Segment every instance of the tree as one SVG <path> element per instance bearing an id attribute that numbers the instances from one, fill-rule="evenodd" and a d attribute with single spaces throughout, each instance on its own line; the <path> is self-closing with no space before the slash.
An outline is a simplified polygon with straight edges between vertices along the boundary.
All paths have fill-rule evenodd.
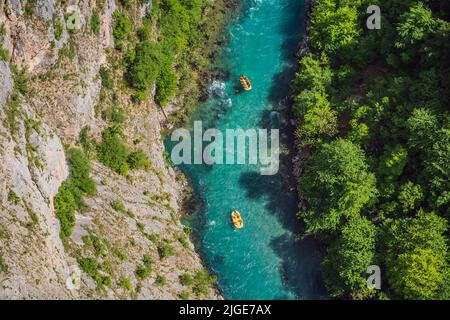
<path id="1" fill-rule="evenodd" d="M 313 232 L 335 230 L 343 222 L 343 218 L 351 218 L 359 215 L 360 211 L 364 206 L 369 205 L 374 201 L 377 193 L 375 186 L 375 176 L 368 172 L 368 167 L 365 161 L 365 155 L 359 147 L 348 141 L 340 139 L 329 144 L 325 144 L 322 149 L 311 157 L 305 170 L 304 177 L 299 186 L 300 196 L 306 199 L 309 205 L 309 209 L 300 213 L 307 224 L 308 231 Z"/>
<path id="2" fill-rule="evenodd" d="M 324 50 L 327 53 L 334 53 L 339 50 L 353 46 L 357 43 L 357 39 L 360 32 L 358 25 L 358 17 L 356 7 L 343 5 L 338 5 L 332 0 L 319 1 L 314 11 L 312 22 L 314 26 L 310 33 L 312 45 L 320 51 Z"/>
<path id="3" fill-rule="evenodd" d="M 417 208 L 420 204 L 423 199 L 423 194 L 421 186 L 413 184 L 411 181 L 409 181 L 401 187 L 398 198 L 398 203 L 400 204 L 403 213 L 407 213 Z"/>
<path id="4" fill-rule="evenodd" d="M 449 115 L 442 115 L 444 125 L 440 128 L 437 118 L 434 113 L 426 109 L 419 109 L 414 110 L 407 122 L 407 126 L 409 130 L 409 139 L 408 143 L 416 153 L 418 158 L 423 160 L 423 171 L 419 176 L 422 181 L 426 184 L 429 194 L 428 198 L 430 207 L 434 210 L 438 210 L 448 215 L 446 207 L 450 201 L 450 182 L 449 178 L 450 172 L 450 167 L 448 159 L 450 158 L 450 140 Z"/>
<path id="5" fill-rule="evenodd" d="M 444 234 L 447 230 L 447 222 L 442 218 L 433 213 L 426 213 L 421 209 L 415 218 L 407 218 L 391 221 L 388 225 L 386 241 L 387 247 L 386 264 L 389 283 L 391 287 L 397 296 L 408 299 L 428 299 L 436 297 L 437 293 L 446 273 L 447 264 L 446 259 L 448 250 L 446 240 Z"/>
<path id="6" fill-rule="evenodd" d="M 409 46 L 413 45 L 420 41 L 425 39 L 428 35 L 436 30 L 437 25 L 435 20 L 430 9 L 426 7 L 420 1 L 417 5 L 410 7 L 409 11 L 403 14 L 400 19 L 400 23 L 397 28 L 398 36 L 398 40 L 395 47 L 401 48 L 405 48 Z"/>
<path id="7" fill-rule="evenodd" d="M 300 60 L 300 70 L 293 81 L 292 86 L 295 91 L 307 89 L 318 91 L 326 91 L 330 87 L 332 78 L 332 73 L 329 66 L 327 57 L 323 54 L 320 59 L 315 58 L 313 54 L 310 53 L 304 57 Z"/>
<path id="8" fill-rule="evenodd" d="M 158 103 L 162 106 L 166 106 L 170 101 L 173 97 L 176 91 L 178 83 L 178 79 L 176 74 L 173 69 L 172 62 L 170 59 L 168 59 L 162 63 L 161 69 L 158 76 L 156 84 L 156 94 L 155 98 Z"/>
<path id="9" fill-rule="evenodd" d="M 409 130 L 409 139 L 408 143 L 411 147 L 416 149 L 425 151 L 431 144 L 430 137 L 432 137 L 436 131 L 438 126 L 437 118 L 430 110 L 422 108 L 417 108 L 413 110 L 412 114 L 407 121 L 407 126 Z"/>
<path id="10" fill-rule="evenodd" d="M 448 38 L 446 41 L 444 35 L 442 38 L 441 34 L 448 34 L 449 26 L 448 22 L 443 21 L 439 19 L 434 18 L 431 10 L 420 2 L 413 6 L 405 13 L 400 18 L 400 22 L 397 28 L 398 37 L 395 43 L 395 47 L 402 50 L 401 55 L 403 62 L 407 63 L 414 62 L 414 58 L 420 55 L 426 60 L 430 60 L 435 55 L 440 56 L 439 46 L 448 46 Z"/>
<path id="11" fill-rule="evenodd" d="M 332 109 L 328 100 L 326 92 L 330 85 L 332 76 L 326 56 L 323 54 L 320 60 L 316 59 L 311 53 L 301 60 L 301 70 L 297 74 L 292 86 L 294 90 L 302 90 L 294 99 L 293 111 L 301 121 L 300 125 L 296 131 L 296 135 L 300 140 L 303 146 L 316 146 L 321 144 L 334 135 L 337 131 L 337 117 L 336 112 Z"/>
<path id="12" fill-rule="evenodd" d="M 160 71 L 159 63 L 161 59 L 161 52 L 158 44 L 150 41 L 144 41 L 137 44 L 135 49 L 135 53 L 128 66 L 127 75 L 127 79 L 131 87 L 140 91 L 147 91 L 154 83 Z"/>
<path id="13" fill-rule="evenodd" d="M 335 111 L 330 108 L 329 104 L 325 100 L 323 105 L 317 105 L 307 109 L 300 124 L 295 133 L 296 136 L 300 139 L 300 143 L 304 146 L 318 146 L 333 136 L 337 133 L 337 115 Z"/>
<path id="14" fill-rule="evenodd" d="M 438 255 L 430 249 L 416 248 L 413 252 L 403 253 L 399 255 L 396 262 L 391 271 L 391 285 L 403 298 L 408 299 L 422 300 L 435 298 L 440 285 L 444 278 L 445 257 Z"/>
<path id="15" fill-rule="evenodd" d="M 350 295 L 354 298 L 362 299 L 374 293 L 367 288 L 367 268 L 374 263 L 375 249 L 376 229 L 374 224 L 365 218 L 360 217 L 356 217 L 352 219 L 342 228 L 341 235 L 336 245 L 327 256 L 323 263 L 324 276 L 328 287 L 332 296 L 341 297 Z"/>

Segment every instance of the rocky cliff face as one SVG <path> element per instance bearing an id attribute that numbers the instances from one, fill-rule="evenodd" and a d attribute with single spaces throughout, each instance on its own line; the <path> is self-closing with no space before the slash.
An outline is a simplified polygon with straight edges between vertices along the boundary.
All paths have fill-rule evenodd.
<path id="1" fill-rule="evenodd" d="M 150 101 L 134 107 L 120 91 L 116 97 L 128 110 L 129 116 L 124 125 L 128 142 L 139 140 L 139 146 L 151 161 L 151 170 L 135 170 L 126 177 L 120 176 L 94 159 L 92 176 L 98 186 L 96 195 L 85 200 L 87 206 L 83 212 L 77 212 L 74 232 L 65 244 L 60 237 L 60 225 L 54 209 L 54 197 L 69 174 L 64 145 L 76 146 L 81 129 L 89 125 L 93 138 L 98 137 L 107 124 L 98 114 L 98 106 L 101 102 L 102 86 L 99 74 L 101 65 L 111 65 L 112 31 L 112 15 L 117 5 L 113 0 L 70 0 L 66 1 L 46 0 L 5 0 L 0 5 L 0 25 L 4 31 L 0 41 L 10 57 L 0 62 L 0 299 L 28 298 L 35 299 L 107 298 L 176 299 L 189 293 L 191 298 L 218 298 L 211 288 L 201 295 L 186 281 L 179 281 L 183 275 L 202 278 L 202 265 L 179 220 L 179 205 L 183 190 L 180 176 L 165 163 L 161 135 L 161 117 L 156 106 Z M 64 22 L 71 6 L 77 6 L 81 12 L 78 32 L 71 32 Z M 94 36 L 89 30 L 94 8 L 100 17 L 99 32 Z M 20 86 L 22 77 L 29 79 L 26 93 Z M 80 269 L 80 257 L 92 264 Z M 135 9 L 145 11 L 145 7 Z"/>

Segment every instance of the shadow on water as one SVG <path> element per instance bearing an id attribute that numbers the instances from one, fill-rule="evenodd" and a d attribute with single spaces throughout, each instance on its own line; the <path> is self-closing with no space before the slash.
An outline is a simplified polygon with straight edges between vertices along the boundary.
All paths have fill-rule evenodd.
<path id="1" fill-rule="evenodd" d="M 295 57 L 294 52 L 300 41 L 304 24 L 304 18 L 302 13 L 304 12 L 304 1 L 297 1 L 299 2 L 289 4 L 283 9 L 287 11 L 285 16 L 290 18 L 285 19 L 280 29 L 281 33 L 283 34 L 285 39 L 281 47 L 281 52 L 283 60 L 288 64 L 278 73 L 273 76 L 272 86 L 269 92 L 269 101 L 271 101 L 273 105 L 277 106 L 289 93 L 290 84 L 295 74 L 295 71 L 292 64 L 295 62 Z M 291 28 L 295 25 L 297 29 L 294 33 Z M 291 14 L 293 13 L 299 13 L 297 14 Z"/>
<path id="2" fill-rule="evenodd" d="M 269 176 L 263 176 L 258 172 L 249 172 L 241 174 L 239 181 L 240 186 L 246 191 L 246 196 L 251 199 L 257 200 L 263 198 L 266 203 L 266 210 L 275 216 L 285 230 L 290 231 L 280 236 L 272 239 L 270 245 L 273 250 L 281 259 L 280 273 L 282 282 L 288 290 L 294 293 L 299 299 L 306 299 L 317 298 L 317 295 L 311 296 L 311 292 L 317 293 L 321 296 L 325 296 L 326 291 L 321 279 L 320 262 L 322 258 L 318 243 L 311 239 L 302 239 L 303 227 L 300 220 L 295 216 L 297 200 L 295 192 L 290 192 L 285 188 L 289 186 L 281 175 Z"/>
<path id="3" fill-rule="evenodd" d="M 321 273 L 319 265 L 322 258 L 321 253 L 316 243 L 312 240 L 301 240 L 293 238 L 287 233 L 272 240 L 270 245 L 282 260 L 280 268 L 283 283 L 287 289 L 296 294 L 297 298 L 302 299 L 308 299 L 324 297 L 326 294 L 326 290 L 321 279 Z M 302 252 L 303 256 L 299 257 L 298 252 Z M 314 295 L 310 294 L 314 291 Z"/>

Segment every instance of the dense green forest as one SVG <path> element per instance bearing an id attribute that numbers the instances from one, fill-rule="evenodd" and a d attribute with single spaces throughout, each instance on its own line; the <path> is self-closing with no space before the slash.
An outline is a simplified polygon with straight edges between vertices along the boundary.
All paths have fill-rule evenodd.
<path id="1" fill-rule="evenodd" d="M 449 232 L 448 228 L 450 191 L 449 172 L 450 146 L 449 106 L 450 82 L 450 2 L 443 0 L 368 0 L 319 0 L 314 10 L 309 35 L 310 52 L 300 61 L 300 69 L 293 83 L 294 98 L 293 111 L 300 122 L 296 133 L 302 151 L 309 156 L 299 184 L 299 195 L 307 205 L 307 209 L 299 213 L 306 223 L 308 232 L 316 234 L 326 248 L 326 255 L 322 265 L 325 282 L 332 297 L 359 299 L 450 299 Z M 366 27 L 367 7 L 376 3 L 381 9 L 381 30 L 370 30 Z M 367 269 L 371 264 L 381 267 L 382 290 L 367 289 Z"/>

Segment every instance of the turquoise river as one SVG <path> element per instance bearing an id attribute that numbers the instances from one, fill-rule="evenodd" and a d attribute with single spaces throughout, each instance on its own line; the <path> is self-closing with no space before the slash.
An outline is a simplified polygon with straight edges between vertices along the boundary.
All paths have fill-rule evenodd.
<path id="1" fill-rule="evenodd" d="M 291 172 L 289 156 L 282 156 L 280 173 L 273 176 L 262 176 L 257 165 L 180 165 L 189 177 L 201 203 L 197 212 L 186 221 L 194 230 L 197 246 L 210 270 L 217 275 L 219 288 L 226 299 L 313 299 L 325 297 L 320 274 L 320 252 L 313 240 L 301 240 L 302 228 L 296 217 L 297 199 Z M 216 128 L 224 132 L 227 128 L 239 129 L 279 128 L 285 145 L 289 148 L 289 135 L 291 131 L 283 111 L 285 99 L 295 65 L 294 52 L 302 37 L 304 4 L 303 0 L 245 0 L 242 9 L 226 31 L 229 35 L 229 41 L 216 63 L 222 75 L 213 81 L 210 86 L 208 99 L 197 108 L 192 121 L 203 120 L 203 129 Z M 233 209 L 239 210 L 245 222 L 245 229 L 235 230 L 230 221 L 230 214 Z M 253 91 L 238 93 L 240 74 L 246 74 L 252 81 Z"/>

